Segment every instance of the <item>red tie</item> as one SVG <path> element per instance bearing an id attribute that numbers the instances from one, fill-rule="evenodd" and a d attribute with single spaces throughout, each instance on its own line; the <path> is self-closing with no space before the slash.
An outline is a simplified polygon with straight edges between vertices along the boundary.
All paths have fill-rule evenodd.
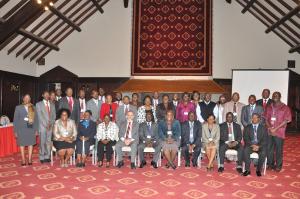
<path id="1" fill-rule="evenodd" d="M 69 99 L 68 105 L 69 103 L 69 108 L 71 113 L 72 112 L 73 106 L 72 107 L 73 103 L 73 100 L 71 96 Z"/>
<path id="2" fill-rule="evenodd" d="M 81 105 L 80 106 L 82 111 L 83 107 L 83 100 L 81 100 Z"/>
<path id="3" fill-rule="evenodd" d="M 263 101 L 263 108 L 265 109 L 267 104 L 267 100 L 265 98 Z"/>
<path id="4" fill-rule="evenodd" d="M 126 133 L 125 138 L 128 139 L 130 130 L 131 128 L 131 122 L 129 122 L 128 125 Z"/>
<path id="5" fill-rule="evenodd" d="M 46 101 L 46 109 L 48 113 L 50 119 L 50 108 L 48 103 L 50 102 Z"/>

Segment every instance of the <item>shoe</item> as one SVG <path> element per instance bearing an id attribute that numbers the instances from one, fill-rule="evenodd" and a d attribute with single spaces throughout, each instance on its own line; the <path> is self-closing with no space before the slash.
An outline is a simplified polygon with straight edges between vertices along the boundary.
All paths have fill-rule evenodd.
<path id="1" fill-rule="evenodd" d="M 247 170 L 241 174 L 244 176 L 246 176 L 250 175 L 250 171 L 247 171 Z"/>
<path id="2" fill-rule="evenodd" d="M 28 162 L 28 165 L 31 166 L 32 164 L 32 162 Z"/>
<path id="3" fill-rule="evenodd" d="M 40 160 L 40 162 L 42 165 L 45 161 L 46 160 Z"/>
<path id="4" fill-rule="evenodd" d="M 224 171 L 224 167 L 219 167 L 218 170 L 218 172 L 222 173 Z"/>
<path id="5" fill-rule="evenodd" d="M 81 167 L 81 163 L 76 163 L 76 167 Z"/>
<path id="6" fill-rule="evenodd" d="M 124 166 L 124 162 L 123 161 L 119 161 L 121 162 L 118 162 L 117 167 L 120 168 L 123 166 Z"/>
<path id="7" fill-rule="evenodd" d="M 174 163 L 170 163 L 170 165 L 173 169 L 174 171 L 176 169 L 176 165 Z"/>
<path id="8" fill-rule="evenodd" d="M 185 167 L 190 167 L 190 162 L 188 161 L 185 162 Z"/>
<path id="9" fill-rule="evenodd" d="M 197 161 L 195 160 L 193 160 L 192 163 L 193 167 L 197 167 L 198 165 Z"/>
<path id="10" fill-rule="evenodd" d="M 236 168 L 236 171 L 240 174 L 242 174 L 243 173 L 242 168 Z"/>
<path id="11" fill-rule="evenodd" d="M 157 162 L 151 161 L 151 166 L 154 166 L 156 163 Z"/>
<path id="12" fill-rule="evenodd" d="M 281 168 L 276 168 L 275 170 L 276 172 L 280 172 L 281 170 Z"/>
<path id="13" fill-rule="evenodd" d="M 21 163 L 21 166 L 26 166 L 26 163 Z"/>
<path id="14" fill-rule="evenodd" d="M 152 163 L 151 161 L 151 165 L 153 166 L 153 168 L 157 169 L 158 168 L 157 163 L 153 161 Z"/>
<path id="15" fill-rule="evenodd" d="M 103 161 L 99 161 L 98 163 L 98 167 L 101 168 L 103 165 Z"/>
<path id="16" fill-rule="evenodd" d="M 51 159 L 45 159 L 44 162 L 50 163 L 51 161 Z"/>
<path id="17" fill-rule="evenodd" d="M 86 166 L 85 163 L 82 163 L 81 167 L 85 167 Z"/>
<path id="18" fill-rule="evenodd" d="M 140 164 L 139 168 L 143 168 L 146 164 L 146 161 L 144 159 Z"/>
<path id="19" fill-rule="evenodd" d="M 261 171 L 257 170 L 256 173 L 256 174 L 258 177 L 262 176 Z"/>
<path id="20" fill-rule="evenodd" d="M 106 162 L 106 168 L 109 168 L 110 166 L 110 162 Z"/>
<path id="21" fill-rule="evenodd" d="M 167 168 L 171 167 L 170 166 L 168 162 L 165 166 Z"/>
<path id="22" fill-rule="evenodd" d="M 271 165 L 267 166 L 267 170 L 273 170 L 274 168 L 274 166 L 269 166 Z"/>
<path id="23" fill-rule="evenodd" d="M 131 169 L 136 169 L 135 163 L 131 163 Z"/>

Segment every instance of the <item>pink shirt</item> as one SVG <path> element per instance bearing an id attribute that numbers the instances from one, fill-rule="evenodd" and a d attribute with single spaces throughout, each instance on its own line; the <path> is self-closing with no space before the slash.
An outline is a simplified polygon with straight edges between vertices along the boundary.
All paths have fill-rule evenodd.
<path id="1" fill-rule="evenodd" d="M 188 113 L 191 111 L 195 112 L 197 110 L 195 110 L 196 108 L 194 103 L 190 102 L 188 102 L 187 106 L 186 104 L 185 106 L 183 102 L 181 102 L 177 105 L 176 112 L 176 119 L 180 121 L 181 123 L 187 121 L 188 119 Z"/>
<path id="2" fill-rule="evenodd" d="M 266 120 L 271 126 L 275 128 L 285 121 L 291 121 L 292 119 L 291 112 L 289 107 L 283 103 L 276 105 L 273 102 L 271 105 L 267 106 L 265 112 L 264 111 L 264 116 Z M 285 137 L 286 125 L 284 125 L 284 126 L 278 129 L 276 133 L 277 136 L 284 139 Z"/>

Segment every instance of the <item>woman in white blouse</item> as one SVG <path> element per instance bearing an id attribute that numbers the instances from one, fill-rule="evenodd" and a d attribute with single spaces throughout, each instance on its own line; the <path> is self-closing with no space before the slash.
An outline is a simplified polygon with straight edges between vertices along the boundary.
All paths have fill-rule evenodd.
<path id="1" fill-rule="evenodd" d="M 154 105 L 153 107 L 151 101 L 152 101 L 150 96 L 147 95 L 147 97 L 146 95 L 143 101 L 145 103 L 143 103 L 144 105 L 139 107 L 138 109 L 137 116 L 137 121 L 139 124 L 145 122 L 146 120 L 146 113 L 148 112 L 152 112 L 152 113 L 154 117 L 155 122 L 157 122 L 156 111 L 156 109 Z"/>
<path id="2" fill-rule="evenodd" d="M 106 152 L 106 167 L 108 168 L 110 165 L 111 155 L 112 157 L 113 151 L 112 146 L 114 146 L 118 140 L 118 135 L 119 129 L 115 122 L 110 121 L 110 115 L 106 114 L 102 123 L 99 124 L 97 128 L 97 132 L 98 148 L 97 147 L 98 153 L 98 167 L 102 167 L 103 165 L 104 152 L 104 148 L 106 149 L 105 154 Z"/>

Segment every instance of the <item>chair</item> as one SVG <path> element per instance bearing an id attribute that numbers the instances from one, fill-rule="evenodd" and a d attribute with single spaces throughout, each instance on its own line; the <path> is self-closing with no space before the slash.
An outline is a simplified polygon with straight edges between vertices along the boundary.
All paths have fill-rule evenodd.
<path id="1" fill-rule="evenodd" d="M 55 147 L 53 146 L 52 146 L 50 154 L 51 166 L 53 166 L 53 161 L 54 163 L 53 158 L 53 153 L 55 152 L 56 154 L 57 151 Z M 73 154 L 70 158 L 70 165 L 75 165 L 75 150 Z"/>
<path id="2" fill-rule="evenodd" d="M 258 153 L 254 152 L 250 154 L 250 159 L 259 159 L 259 157 Z M 263 166 L 263 175 L 266 175 L 267 161 L 267 156 L 266 156 Z M 243 164 L 243 171 L 245 171 L 245 164 Z"/>
<path id="3" fill-rule="evenodd" d="M 123 146 L 122 148 L 122 152 L 128 153 L 131 152 L 131 147 L 129 146 Z M 115 154 L 115 150 L 113 147 L 114 155 L 114 166 L 116 166 L 116 161 L 118 158 L 116 152 Z M 135 158 L 135 165 L 137 165 L 137 158 Z"/>
<path id="4" fill-rule="evenodd" d="M 181 165 L 181 147 L 178 151 L 178 167 L 182 166 Z M 200 169 L 201 167 L 201 151 L 197 159 L 197 164 Z M 194 151 L 191 152 L 194 153 Z"/>
<path id="5" fill-rule="evenodd" d="M 202 148 L 201 147 L 201 151 L 200 154 L 198 158 L 198 164 L 199 166 L 197 167 L 201 168 L 202 166 L 202 160 L 204 156 L 204 154 L 206 154 L 205 150 Z M 219 155 L 219 150 L 217 150 L 216 155 L 216 157 L 215 157 L 217 161 L 218 166 L 219 168 L 220 162 L 219 156 L 218 153 Z"/>
<path id="6" fill-rule="evenodd" d="M 98 150 L 97 152 L 98 148 L 98 143 L 99 141 L 95 135 L 95 143 L 93 152 L 92 156 L 94 163 L 93 165 L 97 165 L 98 159 Z M 115 159 L 116 155 L 115 150 L 115 146 L 112 146 L 113 150 L 113 165 L 116 166 L 116 157 Z"/>
<path id="7" fill-rule="evenodd" d="M 144 153 L 154 153 L 155 151 L 156 150 L 152 147 L 145 147 L 144 149 Z M 161 166 L 161 153 L 160 151 L 159 158 L 158 163 L 157 161 L 158 166 Z M 140 161 L 139 154 L 138 155 L 138 162 L 137 160 L 138 164 L 139 165 L 140 165 Z"/>

